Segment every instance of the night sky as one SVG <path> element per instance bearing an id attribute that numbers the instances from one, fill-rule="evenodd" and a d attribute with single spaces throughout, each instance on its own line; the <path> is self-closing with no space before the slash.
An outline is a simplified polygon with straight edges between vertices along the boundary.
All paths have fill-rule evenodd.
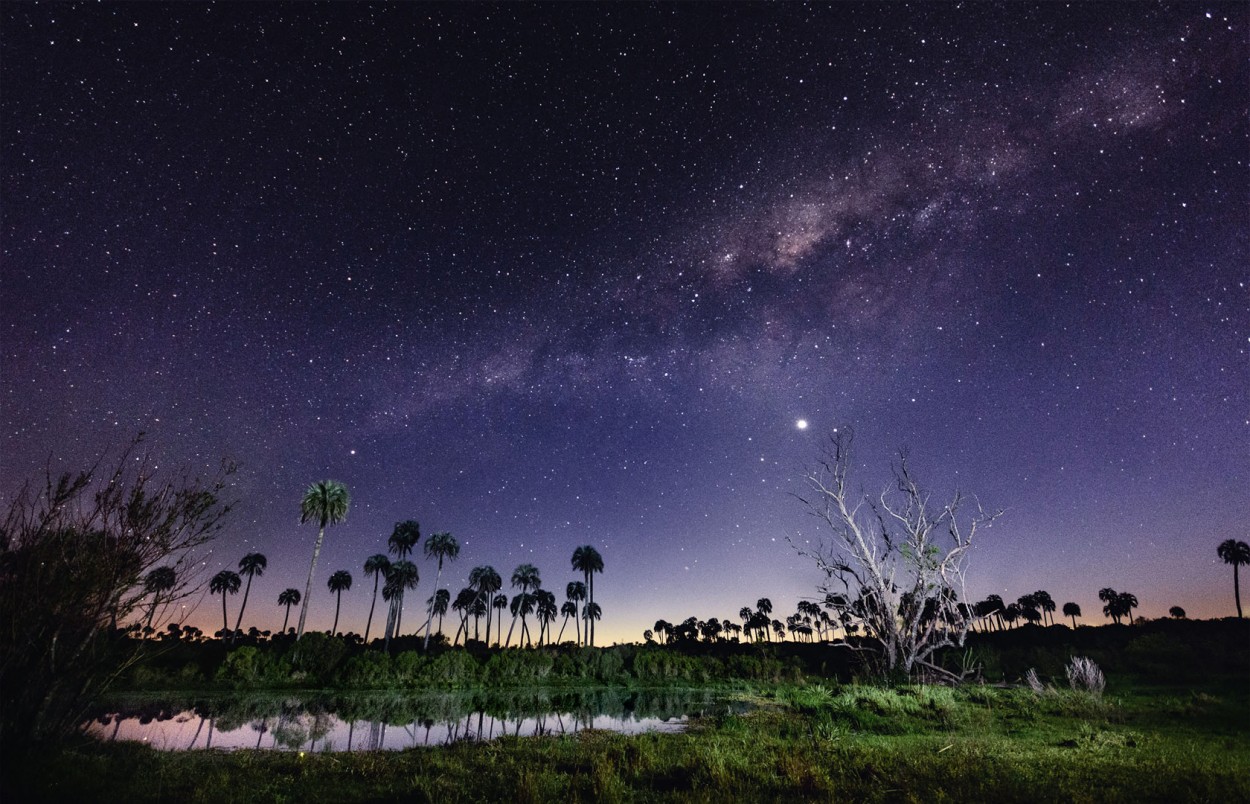
<path id="1" fill-rule="evenodd" d="M 254 582 L 244 626 L 280 627 L 279 591 L 304 586 L 316 528 L 298 523 L 298 500 L 309 482 L 336 478 L 353 494 L 348 521 L 327 531 L 308 626 L 328 629 L 334 610 L 328 575 L 351 570 L 340 628 L 363 631 L 372 585 L 360 568 L 404 518 L 459 538 L 462 556 L 443 573 L 453 595 L 474 565 L 534 563 L 561 602 L 574 547 L 592 543 L 602 554 L 600 642 L 635 640 L 658 619 L 727 618 L 766 595 L 782 620 L 822 579 L 786 542 L 820 535 L 790 494 L 834 427 L 856 430 L 856 481 L 877 492 L 900 446 L 936 495 L 960 489 L 1005 512 L 971 556 L 970 594 L 1014 598 L 1041 588 L 1101 623 L 1100 587 L 1136 593 L 1144 616 L 1233 614 L 1231 569 L 1215 556 L 1220 540 L 1250 537 L 1250 157 L 1247 7 L 1244 3 L 979 5 L 207 5 L 0 5 L 2 260 L 0 496 L 45 467 L 79 469 L 144 430 L 161 467 L 211 474 L 222 457 L 240 460 L 235 512 L 204 566 L 209 575 L 259 549 L 270 569 Z M 218 600 L 189 601 L 189 621 L 212 632 L 220 624 Z M 413 612 L 433 590 L 434 567 L 423 560 Z"/>

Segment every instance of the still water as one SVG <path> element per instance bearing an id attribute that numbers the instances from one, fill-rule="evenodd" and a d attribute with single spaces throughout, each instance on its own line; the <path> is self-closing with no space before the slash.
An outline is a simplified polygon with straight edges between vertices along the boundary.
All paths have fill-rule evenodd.
<path id="1" fill-rule="evenodd" d="M 297 751 L 394 750 L 456 742 L 490 740 L 503 736 L 531 736 L 573 734 L 590 728 L 626 733 L 682 730 L 692 717 L 745 711 L 745 704 L 708 691 L 599 689 L 573 692 L 537 690 L 495 694 L 419 694 L 399 693 L 293 696 L 233 696 L 185 698 L 129 698 L 97 710 L 86 727 L 87 733 L 103 740 L 143 741 L 160 750 L 231 749 L 240 748 Z"/>

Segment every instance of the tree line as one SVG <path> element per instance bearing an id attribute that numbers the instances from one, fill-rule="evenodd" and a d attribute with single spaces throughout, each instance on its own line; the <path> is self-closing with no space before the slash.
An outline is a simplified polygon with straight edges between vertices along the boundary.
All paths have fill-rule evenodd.
<path id="1" fill-rule="evenodd" d="M 423 538 L 416 519 L 397 523 L 387 541 L 387 552 L 368 556 L 361 565 L 364 576 L 374 581 L 363 641 L 368 643 L 379 596 L 385 605 L 386 619 L 381 633 L 385 650 L 403 631 L 406 597 L 419 586 L 421 572 L 412 555 L 418 550 L 437 568 L 433 592 L 424 602 L 425 621 L 412 633 L 424 636 L 424 648 L 428 650 L 432 633 L 442 634 L 444 618 L 450 613 L 459 618 L 452 643 L 471 639 L 488 642 L 495 627 L 495 645 L 509 646 L 515 631 L 519 645 L 533 646 L 560 642 L 571 621 L 577 645 L 595 646 L 595 626 L 603 611 L 594 598 L 594 575 L 604 572 L 603 556 L 591 545 L 578 546 L 572 553 L 570 565 L 583 579 L 567 582 L 561 604 L 553 591 L 543 588 L 539 569 L 529 562 L 515 567 L 509 579 L 514 595 L 503 593 L 504 578 L 492 565 L 475 566 L 468 574 L 468 583 L 452 597 L 451 590 L 440 586 L 444 564 L 458 560 L 461 546 L 452 534 L 438 531 Z M 282 632 L 286 633 L 292 607 L 300 606 L 299 624 L 294 633 L 297 639 L 303 635 L 314 573 L 327 527 L 345 521 L 351 498 L 344 484 L 329 480 L 309 485 L 300 503 L 301 521 L 319 525 L 305 593 L 291 587 L 278 594 L 277 604 L 285 609 Z M 234 643 L 238 639 L 253 579 L 268 569 L 267 557 L 254 551 L 240 559 L 238 572 L 223 569 L 209 580 L 209 593 L 221 596 L 223 626 L 217 635 Z M 144 589 L 151 595 L 145 633 L 152 634 L 151 622 L 164 594 L 176 584 L 176 574 L 171 567 L 157 567 L 144 578 Z M 327 588 L 335 597 L 335 617 L 329 633 L 337 634 L 342 594 L 351 589 L 354 581 L 351 571 L 340 568 L 327 577 Z M 232 629 L 228 617 L 227 596 L 237 594 L 241 587 L 245 591 Z M 505 639 L 502 626 L 508 614 L 512 616 Z M 553 623 L 563 614 L 558 635 Z M 534 618 L 537 634 L 530 629 L 530 617 Z"/>

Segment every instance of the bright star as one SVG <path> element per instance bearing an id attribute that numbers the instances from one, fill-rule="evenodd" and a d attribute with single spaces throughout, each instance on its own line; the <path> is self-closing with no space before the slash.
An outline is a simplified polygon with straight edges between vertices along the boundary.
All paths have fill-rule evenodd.
<path id="1" fill-rule="evenodd" d="M 795 423 L 796 428 L 800 430 L 805 430 L 808 426 L 807 420 L 803 419 L 798 419 Z"/>

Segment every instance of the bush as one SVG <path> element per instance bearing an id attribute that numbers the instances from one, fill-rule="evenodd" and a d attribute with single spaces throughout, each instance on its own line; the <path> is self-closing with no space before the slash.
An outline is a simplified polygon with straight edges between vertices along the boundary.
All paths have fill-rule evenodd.
<path id="1" fill-rule="evenodd" d="M 1096 663 L 1086 657 L 1073 657 L 1067 667 L 1066 671 L 1070 686 L 1074 690 L 1089 692 L 1095 696 L 1100 696 L 1105 688 L 1105 678 L 1101 670 Z"/>

